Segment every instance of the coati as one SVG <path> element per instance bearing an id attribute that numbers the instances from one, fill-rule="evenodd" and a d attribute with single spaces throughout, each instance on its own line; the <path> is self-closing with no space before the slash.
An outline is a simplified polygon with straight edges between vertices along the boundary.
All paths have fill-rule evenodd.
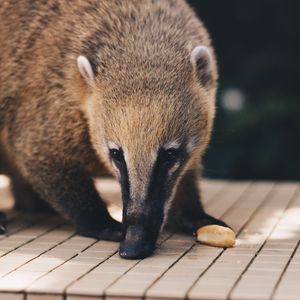
<path id="1" fill-rule="evenodd" d="M 159 233 L 163 225 L 193 234 L 197 228 L 209 224 L 227 225 L 205 213 L 201 204 L 198 183 L 201 173 L 201 158 L 210 138 L 215 112 L 215 96 L 218 76 L 214 52 L 209 36 L 203 24 L 184 0 L 43 0 L 39 1 L 19 0 L 5 0 L 0 7 L 0 114 L 1 150 L 7 162 L 7 171 L 11 179 L 16 202 L 18 207 L 44 208 L 49 205 L 74 223 L 79 234 L 105 240 L 121 241 L 119 255 L 125 258 L 142 258 L 152 254 Z M 93 183 L 93 177 L 106 170 L 120 181 L 123 203 L 123 222 L 122 226 L 110 216 Z"/>

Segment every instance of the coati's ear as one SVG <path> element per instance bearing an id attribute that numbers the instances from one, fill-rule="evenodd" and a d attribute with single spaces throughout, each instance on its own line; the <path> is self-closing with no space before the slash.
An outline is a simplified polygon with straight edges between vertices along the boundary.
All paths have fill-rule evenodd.
<path id="1" fill-rule="evenodd" d="M 94 78 L 94 73 L 92 69 L 92 67 L 88 59 L 84 56 L 78 56 L 77 60 L 77 64 L 79 71 L 81 75 L 89 86 L 94 86 L 95 76 Z"/>
<path id="2" fill-rule="evenodd" d="M 212 56 L 210 51 L 208 47 L 201 45 L 199 45 L 194 48 L 191 53 L 191 61 L 194 66 L 196 70 L 196 73 L 201 84 L 205 86 L 209 84 L 211 82 L 212 78 Z"/>

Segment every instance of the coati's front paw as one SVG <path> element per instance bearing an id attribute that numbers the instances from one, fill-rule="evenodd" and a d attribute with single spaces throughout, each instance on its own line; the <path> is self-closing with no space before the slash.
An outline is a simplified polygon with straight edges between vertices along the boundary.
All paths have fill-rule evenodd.
<path id="1" fill-rule="evenodd" d="M 5 234 L 7 231 L 6 225 L 7 221 L 6 216 L 3 212 L 0 212 L 0 234 Z"/>
<path id="2" fill-rule="evenodd" d="M 111 218 L 112 219 L 108 219 L 100 224 L 95 224 L 95 226 L 77 226 L 77 232 L 80 236 L 81 235 L 94 238 L 100 240 L 114 241 L 118 242 L 121 241 L 122 237 L 122 227 L 121 223 L 118 222 Z"/>

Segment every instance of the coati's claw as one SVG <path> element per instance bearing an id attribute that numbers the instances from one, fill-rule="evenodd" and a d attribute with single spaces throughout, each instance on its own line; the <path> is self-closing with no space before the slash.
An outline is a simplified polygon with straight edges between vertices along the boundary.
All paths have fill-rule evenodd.
<path id="1" fill-rule="evenodd" d="M 0 212 L 0 234 L 5 234 L 7 232 L 6 223 L 7 223 L 6 216 L 4 213 Z"/>

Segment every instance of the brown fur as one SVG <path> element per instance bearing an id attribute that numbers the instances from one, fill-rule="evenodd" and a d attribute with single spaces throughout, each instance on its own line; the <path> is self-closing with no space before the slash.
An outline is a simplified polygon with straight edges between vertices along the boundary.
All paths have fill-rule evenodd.
<path id="1" fill-rule="evenodd" d="M 146 158 L 160 145 L 173 140 L 184 140 L 192 136 L 196 137 L 196 145 L 184 170 L 199 174 L 201 156 L 209 140 L 213 122 L 217 73 L 214 57 L 212 64 L 211 80 L 208 86 L 203 86 L 199 83 L 195 69 L 190 61 L 191 51 L 196 45 L 207 45 L 213 53 L 208 35 L 203 25 L 183 0 L 104 0 L 100 1 L 62 0 L 36 1 L 22 0 L 18 1 L 8 0 L 0 4 L 0 125 L 2 150 L 13 164 L 12 181 L 16 172 L 40 196 L 62 213 L 76 222 L 85 214 L 100 210 L 111 223 L 105 209 L 92 184 L 91 176 L 108 171 L 114 173 L 107 155 L 103 149 L 103 140 L 112 140 L 122 145 L 127 150 L 131 164 L 129 172 L 143 184 L 151 166 Z M 86 85 L 76 66 L 76 57 L 84 54 L 91 62 L 96 78 L 96 87 L 92 89 Z M 198 176 L 188 176 L 190 184 L 194 186 Z M 198 190 L 195 189 L 194 201 L 199 202 Z"/>

